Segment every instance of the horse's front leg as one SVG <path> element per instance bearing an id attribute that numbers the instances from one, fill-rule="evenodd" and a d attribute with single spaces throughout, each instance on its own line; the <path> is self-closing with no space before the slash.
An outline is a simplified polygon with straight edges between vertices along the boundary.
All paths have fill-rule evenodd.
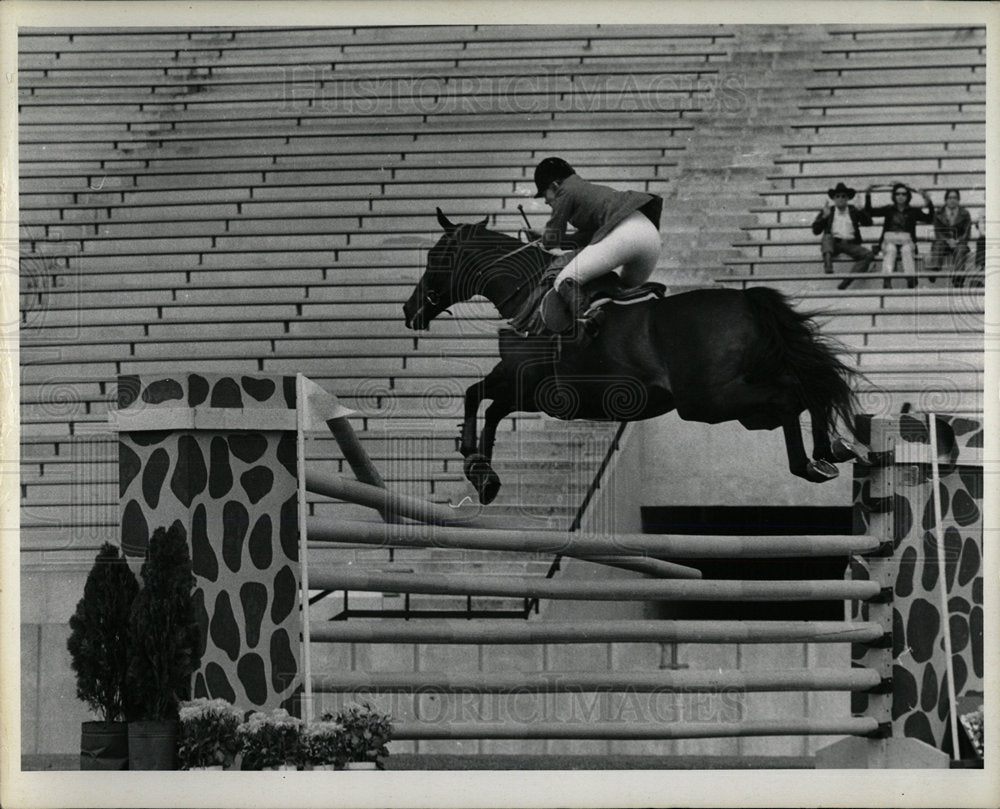
<path id="1" fill-rule="evenodd" d="M 810 460 L 805 451 L 798 415 L 791 415 L 784 419 L 782 425 L 785 441 L 790 473 L 813 482 L 823 482 L 836 478 L 839 472 L 835 466 L 827 460 L 819 459 Z"/>
<path id="2" fill-rule="evenodd" d="M 461 431 L 459 451 L 463 457 L 468 458 L 478 452 L 477 438 L 477 432 L 478 410 L 485 394 L 486 379 L 469 386 L 466 391 L 464 401 L 464 418 Z"/>
<path id="3" fill-rule="evenodd" d="M 510 403 L 504 400 L 494 400 L 486 410 L 483 431 L 480 443 L 480 452 L 466 459 L 465 472 L 467 478 L 477 490 L 481 504 L 489 504 L 494 500 L 501 486 L 501 482 L 491 463 L 497 428 L 500 421 L 512 411 Z"/>
<path id="4" fill-rule="evenodd" d="M 488 461 L 492 461 L 497 429 L 499 422 L 513 411 L 512 405 L 508 401 L 497 399 L 486 410 L 483 430 L 480 441 L 480 449 L 482 454 Z"/>

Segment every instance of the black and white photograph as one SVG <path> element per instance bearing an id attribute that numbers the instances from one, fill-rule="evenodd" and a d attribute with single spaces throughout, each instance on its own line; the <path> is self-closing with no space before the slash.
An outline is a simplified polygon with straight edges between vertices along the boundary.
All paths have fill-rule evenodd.
<path id="1" fill-rule="evenodd" d="M 997 690 L 997 527 L 997 69 L 1000 3 L 776 3 L 174 3 L 4 2 L 2 37 L 3 493 L 3 802 L 5 806 L 997 806 L 997 746 L 986 739 Z"/>

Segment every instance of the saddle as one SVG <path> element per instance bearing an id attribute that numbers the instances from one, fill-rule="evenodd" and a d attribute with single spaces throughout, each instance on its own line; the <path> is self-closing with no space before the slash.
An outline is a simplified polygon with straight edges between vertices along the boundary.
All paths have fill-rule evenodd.
<path id="1" fill-rule="evenodd" d="M 609 272 L 583 285 L 582 291 L 588 304 L 586 315 L 592 316 L 609 305 L 630 305 L 665 296 L 667 288 L 663 283 L 648 282 L 636 287 L 624 287 L 616 273 Z M 568 260 L 565 256 L 558 259 L 545 270 L 537 286 L 520 310 L 510 321 L 511 328 L 523 336 L 550 336 L 557 333 L 546 325 L 541 306 L 542 300 L 553 285 L 556 277 Z"/>

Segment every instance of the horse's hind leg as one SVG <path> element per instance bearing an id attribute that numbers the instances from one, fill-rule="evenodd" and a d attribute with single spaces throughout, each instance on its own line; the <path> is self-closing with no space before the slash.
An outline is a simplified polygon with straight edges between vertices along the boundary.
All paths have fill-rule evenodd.
<path id="1" fill-rule="evenodd" d="M 813 459 L 836 463 L 841 463 L 854 460 L 865 464 L 869 464 L 868 448 L 834 433 L 831 439 L 828 422 L 822 414 L 810 409 L 812 423 L 813 453 Z"/>
<path id="2" fill-rule="evenodd" d="M 824 459 L 809 459 L 805 451 L 798 415 L 785 417 L 782 423 L 790 472 L 794 475 L 813 482 L 823 482 L 836 478 L 840 472 L 832 463 Z"/>

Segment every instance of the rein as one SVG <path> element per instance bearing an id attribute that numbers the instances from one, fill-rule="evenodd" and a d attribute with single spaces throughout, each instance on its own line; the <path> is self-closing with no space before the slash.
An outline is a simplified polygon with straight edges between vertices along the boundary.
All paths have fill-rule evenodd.
<path id="1" fill-rule="evenodd" d="M 520 246 L 514 250 L 504 254 L 495 259 L 488 264 L 476 270 L 476 274 L 473 280 L 473 285 L 478 288 L 481 283 L 486 272 L 500 263 L 524 251 L 541 243 L 543 239 L 537 239 Z M 493 303 L 499 311 L 506 304 L 527 285 L 537 283 L 544 270 L 544 264 L 537 276 L 533 273 L 529 273 L 512 291 L 501 300 Z"/>

